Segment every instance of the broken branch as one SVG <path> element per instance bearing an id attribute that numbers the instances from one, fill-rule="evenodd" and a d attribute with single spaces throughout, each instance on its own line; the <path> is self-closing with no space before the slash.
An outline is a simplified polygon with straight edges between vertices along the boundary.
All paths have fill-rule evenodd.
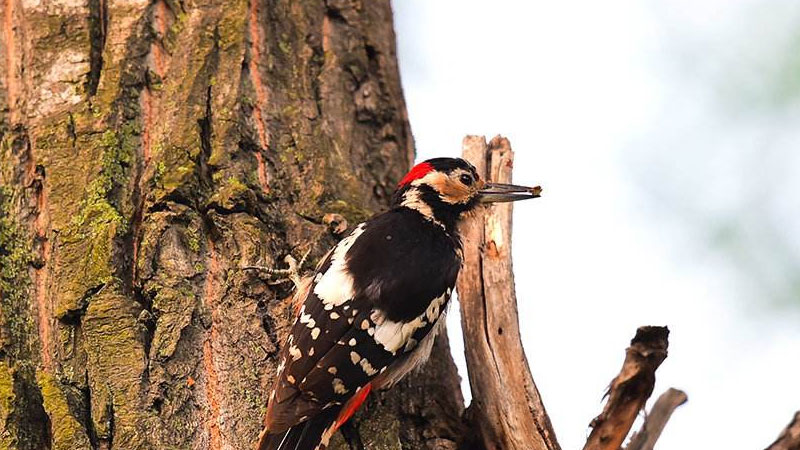
<path id="1" fill-rule="evenodd" d="M 800 450 L 800 411 L 797 411 L 792 420 L 785 428 L 778 437 L 766 450 Z"/>
<path id="2" fill-rule="evenodd" d="M 464 241 L 464 265 L 459 277 L 457 288 L 462 314 L 462 324 L 469 377 L 473 399 L 467 413 L 474 427 L 478 444 L 487 449 L 530 450 L 560 450 L 551 424 L 535 384 L 521 343 L 511 258 L 511 203 L 492 205 L 463 227 L 462 234 Z M 484 137 L 468 136 L 463 141 L 463 157 L 474 164 L 481 179 L 510 184 L 513 159 L 509 141 L 498 136 L 487 145 Z"/>
<path id="3" fill-rule="evenodd" d="M 670 388 L 659 397 L 647 415 L 643 424 L 639 431 L 633 435 L 630 442 L 625 450 L 653 450 L 656 442 L 659 438 L 667 422 L 676 408 L 685 403 L 688 399 L 687 395 L 682 391 L 674 388 Z"/>
<path id="4" fill-rule="evenodd" d="M 667 356 L 669 330 L 665 327 L 645 326 L 639 328 L 626 351 L 626 356 L 622 369 L 610 384 L 607 402 L 602 413 L 593 420 L 590 425 L 593 429 L 585 445 L 583 450 L 618 450 L 622 444 L 638 414 L 652 393 L 655 382 L 655 371 Z"/>

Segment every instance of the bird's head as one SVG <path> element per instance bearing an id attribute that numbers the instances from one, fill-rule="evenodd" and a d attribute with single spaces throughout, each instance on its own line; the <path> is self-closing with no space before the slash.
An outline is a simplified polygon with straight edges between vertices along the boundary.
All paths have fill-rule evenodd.
<path id="1" fill-rule="evenodd" d="M 446 229 L 454 229 L 458 221 L 471 211 L 483 204 L 495 202 L 507 202 L 539 197 L 541 191 L 540 187 L 529 187 L 509 184 L 489 183 L 481 179 L 473 165 L 461 158 L 434 158 L 418 164 L 411 169 L 400 182 L 393 199 L 393 207 L 406 207 L 414 210 Z"/>

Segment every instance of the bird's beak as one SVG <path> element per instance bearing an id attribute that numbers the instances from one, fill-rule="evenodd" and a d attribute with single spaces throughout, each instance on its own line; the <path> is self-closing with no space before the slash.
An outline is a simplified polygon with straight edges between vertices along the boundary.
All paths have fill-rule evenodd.
<path id="1" fill-rule="evenodd" d="M 483 188 L 479 190 L 479 200 L 481 203 L 504 202 L 509 202 L 540 197 L 542 190 L 540 186 L 530 187 L 517 185 L 498 183 L 486 183 Z"/>

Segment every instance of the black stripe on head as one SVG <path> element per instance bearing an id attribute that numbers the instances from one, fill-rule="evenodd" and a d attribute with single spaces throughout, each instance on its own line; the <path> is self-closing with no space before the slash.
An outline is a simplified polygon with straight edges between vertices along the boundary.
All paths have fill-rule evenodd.
<path id="1" fill-rule="evenodd" d="M 447 230 L 454 230 L 461 214 L 475 207 L 478 201 L 477 196 L 466 203 L 458 203 L 452 204 L 443 201 L 439 193 L 431 187 L 426 185 L 422 185 L 417 188 L 421 194 L 421 200 L 430 206 L 436 220 L 443 224 Z"/>
<path id="2" fill-rule="evenodd" d="M 468 171 L 477 179 L 478 177 L 477 171 L 473 165 L 467 161 L 461 158 L 450 158 L 442 157 L 440 158 L 435 158 L 424 161 L 431 165 L 434 169 L 434 170 L 449 174 L 455 170 L 460 169 Z"/>

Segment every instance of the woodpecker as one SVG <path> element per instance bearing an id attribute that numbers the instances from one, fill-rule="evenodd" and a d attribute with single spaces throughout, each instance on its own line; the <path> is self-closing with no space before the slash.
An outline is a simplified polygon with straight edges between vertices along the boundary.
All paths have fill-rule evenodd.
<path id="1" fill-rule="evenodd" d="M 505 202 L 538 197 L 541 189 L 507 184 L 488 183 L 480 179 L 473 165 L 461 158 L 434 158 L 414 166 L 399 183 L 389 209 L 360 224 L 325 256 L 313 275 L 303 280 L 294 295 L 300 310 L 285 343 L 265 418 L 265 425 L 257 449 L 262 450 L 326 450 L 333 433 L 353 415 L 371 391 L 388 388 L 428 358 L 436 335 L 444 322 L 444 316 L 462 264 L 462 245 L 457 225 L 483 203 Z"/>

